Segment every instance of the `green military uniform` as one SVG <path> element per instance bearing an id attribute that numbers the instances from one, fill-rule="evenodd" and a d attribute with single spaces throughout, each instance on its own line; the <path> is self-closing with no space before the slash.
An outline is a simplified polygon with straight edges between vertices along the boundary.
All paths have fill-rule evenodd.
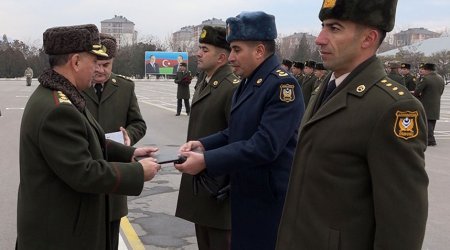
<path id="1" fill-rule="evenodd" d="M 426 148 L 426 116 L 421 104 L 398 84 L 387 78 L 381 61 L 374 56 L 352 71 L 324 104 L 320 105 L 321 99 L 327 87 L 328 79 L 321 85 L 317 95 L 313 95 L 302 121 L 283 213 L 279 229 L 277 246 L 278 250 L 311 249 L 315 250 L 332 249 L 359 250 L 364 249 L 421 249 L 426 224 L 428 200 L 427 195 L 428 178 L 425 169 L 424 152 Z"/>
<path id="2" fill-rule="evenodd" d="M 24 74 L 26 78 L 26 86 L 31 86 L 31 84 L 33 76 L 33 70 L 29 67 L 27 67 Z"/>
<path id="3" fill-rule="evenodd" d="M 405 86 L 404 80 L 402 76 L 398 73 L 397 69 L 392 69 L 390 73 L 388 75 L 389 78 L 398 83 L 404 86 Z"/>
<path id="4" fill-rule="evenodd" d="M 189 83 L 186 82 L 188 81 L 182 81 L 183 79 L 187 79 L 189 76 L 191 80 L 192 78 L 191 73 L 190 71 L 187 71 L 183 72 L 178 72 L 174 81 L 178 85 L 177 90 L 177 99 L 190 99 L 190 92 L 189 85 L 191 81 L 189 79 Z"/>
<path id="5" fill-rule="evenodd" d="M 437 120 L 439 120 L 440 116 L 441 95 L 442 95 L 445 87 L 445 83 L 442 77 L 433 71 L 423 77 L 417 85 L 414 95 L 420 100 L 425 110 L 428 122 L 428 145 L 432 146 L 436 145 L 436 140 L 434 136 L 434 128 Z"/>
<path id="6" fill-rule="evenodd" d="M 187 141 L 194 140 L 204 137 L 225 129 L 228 127 L 231 103 L 231 99 L 235 89 L 240 81 L 232 72 L 230 66 L 224 65 L 215 72 L 207 84 L 204 78 L 198 84 L 193 96 L 191 113 L 189 119 Z M 188 174 L 183 174 L 182 177 L 176 212 L 176 216 L 200 225 L 226 230 L 231 230 L 230 206 L 229 199 L 219 201 L 211 197 L 209 192 L 199 186 L 197 196 L 193 192 L 193 177 Z"/>
<path id="7" fill-rule="evenodd" d="M 312 94 L 314 90 L 314 86 L 317 79 L 312 72 L 310 75 L 305 75 L 303 79 L 303 81 L 301 87 L 304 99 L 305 107 L 307 107 Z"/>
<path id="8" fill-rule="evenodd" d="M 93 116 L 103 129 L 105 133 L 118 132 L 120 127 L 124 127 L 127 131 L 132 145 L 138 142 L 145 135 L 147 127 L 142 117 L 134 90 L 135 88 L 133 81 L 112 73 L 110 78 L 104 85 L 100 102 L 93 87 L 87 89 L 82 92 L 86 102 L 87 107 Z M 120 195 L 111 195 L 110 209 L 111 220 L 120 220 L 121 217 L 126 216 L 128 212 L 127 205 L 127 197 Z"/>
<path id="9" fill-rule="evenodd" d="M 299 74 L 295 76 L 295 77 L 301 87 L 303 85 L 303 81 L 305 76 L 304 74 Z"/>
<path id="10" fill-rule="evenodd" d="M 403 82 L 405 83 L 405 87 L 410 91 L 414 91 L 416 87 L 416 77 L 415 77 L 411 74 L 405 74 L 407 75 L 403 76 Z"/>
<path id="11" fill-rule="evenodd" d="M 143 187 L 144 175 L 141 163 L 119 163 L 129 162 L 135 149 L 113 142 L 105 143 L 103 130 L 85 107 L 84 99 L 75 87 L 65 78 L 52 70 L 47 70 L 38 78 L 41 84 L 31 96 L 24 110 L 21 128 L 20 151 L 20 180 L 17 211 L 18 249 L 89 249 L 93 250 L 109 249 L 110 239 L 109 228 L 108 193 L 131 195 L 139 195 Z M 105 161 L 107 156 L 110 162 Z"/>

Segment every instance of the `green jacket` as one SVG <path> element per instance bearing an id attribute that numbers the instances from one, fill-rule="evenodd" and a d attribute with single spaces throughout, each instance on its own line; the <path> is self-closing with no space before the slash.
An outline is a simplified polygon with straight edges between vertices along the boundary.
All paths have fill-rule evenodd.
<path id="1" fill-rule="evenodd" d="M 388 74 L 388 76 L 389 78 L 398 83 L 404 86 L 405 86 L 405 83 L 403 77 L 398 73 L 393 70 Z"/>
<path id="2" fill-rule="evenodd" d="M 412 76 L 414 75 L 408 74 L 404 76 L 403 75 L 403 80 L 405 84 L 405 87 L 410 91 L 414 91 L 416 87 L 416 77 Z"/>
<path id="3" fill-rule="evenodd" d="M 303 82 L 301 86 L 303 96 L 305 105 L 305 109 L 307 107 L 312 94 L 314 90 L 314 86 L 317 79 L 313 74 L 310 75 L 305 75 L 303 79 Z"/>
<path id="4" fill-rule="evenodd" d="M 428 201 L 427 195 L 428 179 L 425 169 L 424 153 L 427 141 L 426 118 L 422 105 L 403 87 L 387 78 L 381 61 L 374 56 L 355 69 L 341 84 L 325 103 L 320 106 L 320 100 L 325 91 L 328 80 L 324 81 L 316 95 L 313 95 L 302 121 L 287 194 L 278 233 L 277 250 L 299 249 L 326 250 L 404 249 L 408 250 L 421 249 L 427 217 Z"/>
<path id="5" fill-rule="evenodd" d="M 443 93 L 445 87 L 445 83 L 442 77 L 435 72 L 433 72 L 428 75 L 424 76 L 417 85 L 414 95 L 420 100 L 425 110 L 428 120 L 439 120 L 440 116 L 440 108 L 441 96 Z"/>
<path id="6" fill-rule="evenodd" d="M 190 99 L 190 91 L 189 86 L 191 82 L 192 78 L 191 72 L 189 71 L 182 72 L 180 71 L 178 72 L 177 73 L 174 82 L 178 85 L 177 88 L 177 99 Z"/>
<path id="7" fill-rule="evenodd" d="M 191 110 L 188 128 L 187 141 L 194 140 L 207 136 L 227 128 L 229 119 L 232 96 L 240 80 L 233 74 L 230 66 L 226 65 L 218 69 L 211 78 L 206 87 L 201 91 L 201 87 L 205 80 L 203 78 L 197 85 L 193 97 Z M 197 197 L 193 193 L 193 179 L 191 175 L 183 173 L 180 188 L 175 216 L 179 217 L 200 225 L 226 230 L 231 229 L 230 206 L 229 199 L 219 202 L 209 196 L 208 192 L 199 186 Z"/>
<path id="8" fill-rule="evenodd" d="M 126 129 L 131 141 L 131 145 L 137 143 L 140 139 L 144 137 L 147 128 L 144 120 L 142 117 L 136 96 L 134 91 L 135 86 L 132 81 L 113 73 L 108 81 L 105 83 L 100 103 L 93 87 L 83 91 L 83 95 L 86 101 L 87 107 L 93 116 L 103 129 L 105 133 L 117 132 L 121 126 Z M 127 197 L 120 195 L 111 195 L 110 214 L 112 220 L 118 220 L 122 217 L 127 215 L 128 211 L 127 206 Z"/>
<path id="9" fill-rule="evenodd" d="M 139 195 L 142 190 L 144 177 L 142 166 L 138 163 L 120 163 L 130 161 L 135 148 L 104 140 L 104 132 L 87 109 L 76 107 L 63 92 L 49 89 L 40 85 L 31 96 L 23 113 L 20 137 L 20 182 L 18 196 L 17 217 L 18 249 L 22 250 L 31 249 L 78 249 L 109 249 L 110 236 L 109 229 L 108 193 L 131 195 Z M 77 94 L 82 101 L 81 96 L 74 87 L 71 92 Z M 104 160 L 108 156 L 109 162 Z"/>

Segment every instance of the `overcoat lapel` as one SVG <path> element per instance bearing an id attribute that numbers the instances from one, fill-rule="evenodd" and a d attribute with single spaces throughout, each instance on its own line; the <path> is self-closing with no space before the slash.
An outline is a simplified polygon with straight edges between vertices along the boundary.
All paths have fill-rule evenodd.
<path id="1" fill-rule="evenodd" d="M 114 79 L 114 76 L 112 76 L 104 86 L 104 90 L 103 90 L 100 103 L 102 103 L 108 99 L 116 90 L 117 92 L 118 87 L 119 87 L 117 83 L 111 80 L 112 79 Z"/>

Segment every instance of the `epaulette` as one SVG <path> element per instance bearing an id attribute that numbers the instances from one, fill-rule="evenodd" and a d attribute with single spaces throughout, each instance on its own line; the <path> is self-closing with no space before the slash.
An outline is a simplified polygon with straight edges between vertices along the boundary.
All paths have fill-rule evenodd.
<path id="1" fill-rule="evenodd" d="M 275 75 L 279 78 L 283 78 L 288 77 L 291 75 L 285 71 L 281 69 L 278 69 L 274 71 L 271 73 Z"/>
<path id="2" fill-rule="evenodd" d="M 55 102 L 57 101 L 56 105 L 57 104 L 58 105 L 62 103 L 72 104 L 71 102 L 65 94 L 60 91 L 55 91 L 54 94 L 56 98 L 55 97 Z"/>
<path id="3" fill-rule="evenodd" d="M 125 76 L 116 74 L 117 77 L 130 81 L 132 81 L 132 78 Z"/>
<path id="4" fill-rule="evenodd" d="M 382 89 L 396 100 L 401 99 L 410 95 L 406 95 L 408 91 L 401 87 L 401 85 L 397 83 L 389 81 L 388 79 L 384 78 L 377 83 L 377 85 L 381 87 L 381 89 Z"/>

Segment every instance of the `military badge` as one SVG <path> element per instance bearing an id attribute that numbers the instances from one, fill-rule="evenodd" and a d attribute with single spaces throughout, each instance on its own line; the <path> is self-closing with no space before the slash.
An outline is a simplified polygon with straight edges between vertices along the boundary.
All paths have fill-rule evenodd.
<path id="1" fill-rule="evenodd" d="M 334 8 L 336 4 L 336 0 L 324 0 L 323 5 L 322 9 L 323 8 Z"/>
<path id="2" fill-rule="evenodd" d="M 65 94 L 60 91 L 57 91 L 58 99 L 59 103 L 67 103 L 71 104 L 71 102 L 67 97 Z"/>
<path id="3" fill-rule="evenodd" d="M 200 38 L 203 39 L 206 37 L 207 33 L 207 32 L 204 28 L 201 33 Z"/>
<path id="4" fill-rule="evenodd" d="M 280 87 L 280 100 L 287 103 L 291 102 L 295 100 L 295 95 L 294 91 L 295 85 L 291 84 L 281 84 Z"/>
<path id="5" fill-rule="evenodd" d="M 417 120 L 419 115 L 417 111 L 412 112 L 410 111 L 397 111 L 396 114 L 396 120 L 394 126 L 394 132 L 397 137 L 407 140 L 413 138 L 414 138 L 418 135 L 419 131 L 418 125 L 417 124 Z"/>
<path id="6" fill-rule="evenodd" d="M 364 86 L 366 85 L 359 85 L 356 90 L 359 94 L 360 93 L 364 91 L 366 87 Z"/>
<path id="7" fill-rule="evenodd" d="M 279 76 L 285 77 L 283 76 L 288 76 L 288 74 L 286 72 L 280 71 L 278 73 Z"/>

